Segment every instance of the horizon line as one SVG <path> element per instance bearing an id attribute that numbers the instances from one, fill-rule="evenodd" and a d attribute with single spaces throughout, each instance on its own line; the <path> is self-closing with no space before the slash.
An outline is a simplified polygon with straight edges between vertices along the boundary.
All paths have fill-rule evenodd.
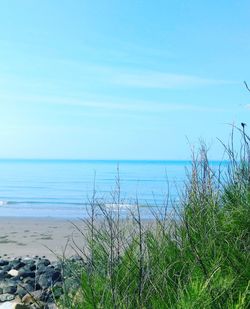
<path id="1" fill-rule="evenodd" d="M 192 159 L 96 159 L 76 158 L 0 158 L 0 161 L 71 161 L 82 162 L 86 161 L 93 162 L 119 162 L 142 162 L 140 161 L 149 162 L 192 162 Z M 212 159 L 207 161 L 211 162 L 228 162 L 231 160 L 214 159 Z"/>

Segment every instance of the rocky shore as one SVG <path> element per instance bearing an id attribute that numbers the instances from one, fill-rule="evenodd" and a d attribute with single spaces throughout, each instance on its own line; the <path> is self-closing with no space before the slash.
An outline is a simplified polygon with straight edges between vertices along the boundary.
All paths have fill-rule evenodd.
<path id="1" fill-rule="evenodd" d="M 43 257 L 34 256 L 36 257 L 27 257 L 10 259 L 0 258 L 0 308 L 31 309 L 41 308 L 48 309 L 56 309 L 55 300 L 59 298 L 63 293 L 62 263 L 57 261 L 52 262 L 43 256 Z"/>

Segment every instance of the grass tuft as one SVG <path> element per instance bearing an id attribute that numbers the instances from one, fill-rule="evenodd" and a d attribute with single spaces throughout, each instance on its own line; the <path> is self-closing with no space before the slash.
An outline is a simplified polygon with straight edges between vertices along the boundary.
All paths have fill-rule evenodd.
<path id="1" fill-rule="evenodd" d="M 226 169 L 215 172 L 209 164 L 206 147 L 202 144 L 197 156 L 193 154 L 192 169 L 187 178 L 185 189 L 179 206 L 174 205 L 175 215 L 170 217 L 169 204 L 152 211 L 156 219 L 144 222 L 141 218 L 139 203 L 128 219 L 121 219 L 120 212 L 105 208 L 104 204 L 96 199 L 95 190 L 90 204 L 91 208 L 90 216 L 86 221 L 87 231 L 84 235 L 87 240 L 87 247 L 83 250 L 78 251 L 81 261 L 64 261 L 65 280 L 63 296 L 58 304 L 59 308 L 214 308 L 234 308 L 241 309 L 250 307 L 250 267 L 249 260 L 250 238 L 250 140 L 243 127 L 234 129 L 229 145 L 223 144 L 229 160 Z M 117 188 L 113 195 L 118 208 L 120 204 L 120 186 L 118 173 Z M 240 136 L 241 145 L 237 154 L 234 148 L 235 129 Z M 102 219 L 97 216 L 101 213 Z"/>

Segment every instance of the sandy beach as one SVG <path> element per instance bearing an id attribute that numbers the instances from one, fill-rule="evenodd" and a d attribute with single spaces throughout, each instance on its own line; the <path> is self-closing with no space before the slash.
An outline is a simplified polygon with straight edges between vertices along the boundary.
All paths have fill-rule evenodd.
<path id="1" fill-rule="evenodd" d="M 29 256 L 31 257 L 36 255 L 43 256 L 52 260 L 56 260 L 56 255 L 62 255 L 64 251 L 66 256 L 71 256 L 76 254 L 74 249 L 72 239 L 82 249 L 84 245 L 82 234 L 73 226 L 72 222 L 83 229 L 84 224 L 79 220 L 69 221 L 69 220 L 46 218 L 24 218 L 2 217 L 0 219 L 0 256 L 7 258 L 12 258 L 20 256 L 24 257 Z M 65 251 L 66 243 L 67 245 L 66 251 Z"/>

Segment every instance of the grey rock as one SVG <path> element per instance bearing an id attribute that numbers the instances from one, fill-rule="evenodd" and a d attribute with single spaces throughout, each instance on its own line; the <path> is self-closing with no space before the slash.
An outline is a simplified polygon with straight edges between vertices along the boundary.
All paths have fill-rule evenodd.
<path id="1" fill-rule="evenodd" d="M 34 264 L 36 263 L 32 264 L 26 264 L 24 268 L 22 269 L 29 271 L 35 271 L 37 268 L 38 267 Z"/>
<path id="2" fill-rule="evenodd" d="M 0 302 L 11 301 L 15 299 L 15 295 L 10 294 L 6 293 L 1 295 L 0 296 Z"/>
<path id="3" fill-rule="evenodd" d="M 15 309 L 30 309 L 32 308 L 28 305 L 22 304 L 16 304 L 14 308 Z"/>
<path id="4" fill-rule="evenodd" d="M 8 279 L 4 279 L 6 280 L 0 281 L 0 288 L 4 289 L 8 287 L 9 286 L 9 282 Z"/>
<path id="5" fill-rule="evenodd" d="M 16 297 L 20 298 L 20 299 L 13 308 L 20 309 L 38 309 L 37 304 L 31 300 L 28 302 L 30 298 L 26 296 L 27 300 L 26 304 L 17 303 L 26 295 L 32 295 L 44 309 L 55 309 L 57 308 L 54 302 L 55 299 L 59 298 L 63 294 L 62 263 L 57 261 L 52 263 L 44 257 L 41 258 L 37 257 L 32 258 L 28 257 L 22 258 L 17 258 L 10 260 L 0 257 L 0 302 L 11 302 Z"/>
<path id="6" fill-rule="evenodd" d="M 0 266 L 4 266 L 9 264 L 10 263 L 6 260 L 2 259 L 0 259 Z"/>
<path id="7" fill-rule="evenodd" d="M 7 273 L 3 270 L 0 270 L 0 280 L 3 280 L 6 276 Z"/>
<path id="8" fill-rule="evenodd" d="M 2 271 L 9 272 L 7 271 L 11 270 L 11 268 L 12 268 L 10 264 L 6 264 L 8 265 L 2 266 Z"/>
<path id="9" fill-rule="evenodd" d="M 48 288 L 52 286 L 55 283 L 62 280 L 61 272 L 55 271 L 52 269 L 47 269 L 47 271 L 39 276 L 38 282 L 40 286 L 44 288 Z"/>
<path id="10" fill-rule="evenodd" d="M 18 270 L 26 265 L 26 264 L 20 261 L 19 261 L 13 266 L 13 270 L 14 269 Z"/>
<path id="11" fill-rule="evenodd" d="M 6 280 L 9 282 L 9 285 L 16 285 L 20 283 L 20 279 L 17 277 L 12 277 Z"/>
<path id="12" fill-rule="evenodd" d="M 52 284 L 52 280 L 50 276 L 49 276 L 45 273 L 43 274 L 41 274 L 38 279 L 38 281 L 37 281 L 40 286 L 45 289 L 45 288 L 49 288 Z"/>
<path id="13" fill-rule="evenodd" d="M 6 293 L 11 294 L 15 294 L 17 289 L 17 286 L 15 285 L 10 285 L 4 288 L 3 289 L 3 293 L 5 294 Z"/>
<path id="14" fill-rule="evenodd" d="M 17 286 L 19 282 L 17 280 L 7 279 L 6 280 L 0 281 L 0 294 L 15 294 L 17 289 Z"/>
<path id="15" fill-rule="evenodd" d="M 20 271 L 19 274 L 19 278 L 22 278 L 23 279 L 27 277 L 34 278 L 35 276 L 35 272 L 29 271 Z"/>
<path id="16" fill-rule="evenodd" d="M 57 271 L 55 271 L 54 273 L 53 271 L 52 278 L 52 282 L 54 283 L 58 281 L 61 281 L 62 279 L 62 277 L 61 272 Z"/>
<path id="17" fill-rule="evenodd" d="M 36 273 L 39 274 L 45 273 L 47 269 L 48 268 L 44 265 L 42 264 L 38 264 L 40 265 L 37 265 Z"/>
<path id="18" fill-rule="evenodd" d="M 53 297 L 52 291 L 49 289 L 45 289 L 47 290 L 44 290 L 40 298 L 40 300 L 46 303 L 53 302 L 54 298 Z"/>
<path id="19" fill-rule="evenodd" d="M 22 280 L 24 283 L 32 285 L 34 288 L 35 284 L 35 278 L 25 277 L 27 278 L 25 278 Z"/>
<path id="20" fill-rule="evenodd" d="M 19 286 L 18 285 L 16 293 L 22 298 L 23 297 L 29 292 L 33 292 L 34 291 L 34 287 L 29 284 L 23 284 Z"/>
<path id="21" fill-rule="evenodd" d="M 50 261 L 48 259 L 44 259 L 44 258 L 40 260 L 37 264 L 38 268 L 40 266 L 38 265 L 42 265 L 46 266 L 50 265 Z"/>
<path id="22" fill-rule="evenodd" d="M 26 304 L 28 304 L 36 302 L 40 300 L 42 296 L 43 292 L 42 290 L 38 290 L 30 293 L 24 294 L 26 295 L 22 298 L 22 302 Z"/>

